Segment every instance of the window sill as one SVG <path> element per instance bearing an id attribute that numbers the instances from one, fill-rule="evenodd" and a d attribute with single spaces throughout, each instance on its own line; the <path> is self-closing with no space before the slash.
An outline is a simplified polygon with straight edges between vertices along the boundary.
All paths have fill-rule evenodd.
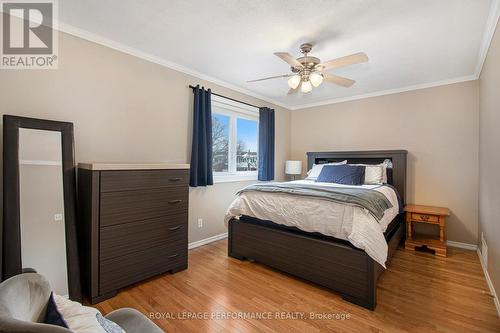
<path id="1" fill-rule="evenodd" d="M 237 182 L 250 181 L 258 181 L 258 177 L 257 174 L 246 174 L 242 175 L 234 174 L 218 175 L 214 174 L 213 178 L 214 182 L 214 184 L 217 183 Z"/>

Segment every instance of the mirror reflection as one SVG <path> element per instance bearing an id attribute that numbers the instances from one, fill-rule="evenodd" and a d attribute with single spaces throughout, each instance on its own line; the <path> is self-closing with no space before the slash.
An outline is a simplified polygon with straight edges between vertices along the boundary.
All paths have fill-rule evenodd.
<path id="1" fill-rule="evenodd" d="M 56 131 L 38 130 L 19 128 L 19 167 L 20 205 L 21 255 L 23 269 L 30 268 L 45 276 L 49 281 L 55 293 L 61 295 L 68 295 L 68 288 L 64 210 L 61 133 Z"/>

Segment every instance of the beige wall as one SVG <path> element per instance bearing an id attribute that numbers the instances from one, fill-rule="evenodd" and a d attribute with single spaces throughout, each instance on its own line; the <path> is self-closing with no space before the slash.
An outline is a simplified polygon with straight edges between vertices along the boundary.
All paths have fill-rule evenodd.
<path id="1" fill-rule="evenodd" d="M 305 160 L 306 151 L 364 150 L 385 149 L 405 149 L 409 151 L 408 162 L 408 202 L 449 207 L 453 213 L 446 226 L 448 240 L 477 244 L 478 206 L 478 82 L 469 82 L 324 106 L 294 111 L 292 113 L 292 158 Z"/>
<path id="2" fill-rule="evenodd" d="M 479 217 L 480 231 L 484 232 L 488 248 L 488 258 L 487 269 L 498 294 L 500 290 L 500 178 L 499 174 L 500 166 L 500 45 L 500 29 L 497 28 L 484 65 L 480 78 L 480 151 L 479 155 L 480 175 L 479 204 Z"/>
<path id="3" fill-rule="evenodd" d="M 192 91 L 186 87 L 190 84 L 200 84 L 211 88 L 215 92 L 260 106 L 268 106 L 276 109 L 276 179 L 283 179 L 284 161 L 289 155 L 290 111 L 199 79 L 69 35 L 61 33 L 59 41 L 59 70 L 0 71 L 0 98 L 2 105 L 2 113 L 74 122 L 77 161 L 163 161 L 189 163 L 191 138 Z M 190 211 L 189 240 L 191 242 L 226 232 L 223 222 L 223 215 L 236 191 L 247 183 L 221 183 L 207 189 L 190 189 Z M 197 218 L 204 218 L 204 229 L 197 228 Z"/>

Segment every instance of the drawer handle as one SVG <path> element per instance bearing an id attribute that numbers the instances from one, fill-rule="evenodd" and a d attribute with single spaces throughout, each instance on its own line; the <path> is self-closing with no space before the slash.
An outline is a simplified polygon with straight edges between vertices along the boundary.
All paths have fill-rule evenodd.
<path id="1" fill-rule="evenodd" d="M 175 255 L 171 255 L 166 258 L 171 259 L 178 257 L 180 255 L 178 254 L 173 254 Z"/>
<path id="2" fill-rule="evenodd" d="M 183 201 L 179 199 L 177 200 L 171 200 L 167 202 L 170 204 L 177 204 L 182 202 Z"/>
<path id="3" fill-rule="evenodd" d="M 426 220 L 430 219 L 429 218 L 429 216 L 427 215 L 420 215 L 421 219 Z"/>
<path id="4" fill-rule="evenodd" d="M 182 180 L 182 178 L 170 178 L 169 181 L 173 182 L 177 182 Z"/>
<path id="5" fill-rule="evenodd" d="M 180 229 L 181 227 L 181 225 L 178 226 L 169 228 L 170 231 L 174 231 Z"/>

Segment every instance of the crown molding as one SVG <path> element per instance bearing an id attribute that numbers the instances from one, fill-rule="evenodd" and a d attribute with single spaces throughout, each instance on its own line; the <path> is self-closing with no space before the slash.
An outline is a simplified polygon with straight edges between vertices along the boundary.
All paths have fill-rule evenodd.
<path id="1" fill-rule="evenodd" d="M 259 94 L 195 70 L 144 52 L 134 48 L 104 37 L 62 22 L 58 22 L 58 30 L 63 32 L 115 50 L 186 74 L 218 85 L 289 110 L 296 110 L 363 99 L 435 87 L 468 81 L 477 80 L 480 76 L 500 15 L 500 0 L 493 0 L 491 6 L 483 37 L 478 55 L 478 60 L 474 74 L 467 76 L 414 85 L 379 91 L 339 98 L 329 99 L 317 102 L 298 105 L 290 105 Z"/>
<path id="2" fill-rule="evenodd" d="M 203 73 L 153 55 L 104 37 L 59 21 L 57 30 L 76 37 L 98 44 L 135 57 L 148 61 L 173 70 L 207 81 L 232 90 L 261 100 L 287 109 L 291 109 L 289 105 L 280 102 L 245 89 L 224 81 L 215 78 Z"/>
<path id="3" fill-rule="evenodd" d="M 484 63 L 487 57 L 488 52 L 494 35 L 500 15 L 500 0 L 493 0 L 491 4 L 490 11 L 487 21 L 485 29 L 483 34 L 483 38 L 478 56 L 478 61 L 475 72 L 477 77 L 479 78 L 481 74 Z"/>
<path id="4" fill-rule="evenodd" d="M 334 104 L 351 101 L 381 96 L 395 94 L 412 91 L 435 87 L 470 81 L 473 81 L 479 78 L 475 75 L 461 77 L 426 83 L 391 89 L 364 94 L 346 97 L 331 99 L 326 100 L 318 102 L 299 105 L 295 106 L 290 109 L 297 110 L 332 104 Z"/>

